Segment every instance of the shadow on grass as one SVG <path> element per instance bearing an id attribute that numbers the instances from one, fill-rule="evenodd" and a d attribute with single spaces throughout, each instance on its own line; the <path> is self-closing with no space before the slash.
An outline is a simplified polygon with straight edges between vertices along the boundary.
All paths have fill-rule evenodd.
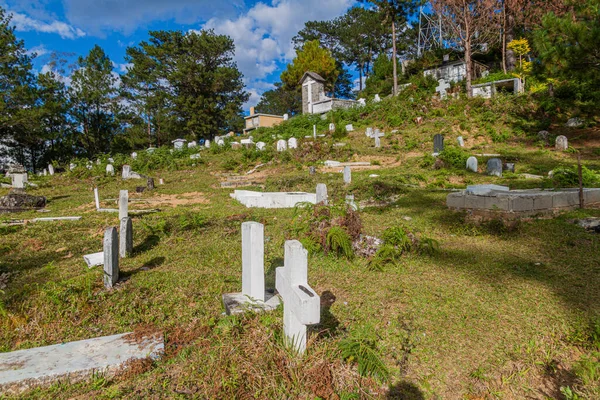
<path id="1" fill-rule="evenodd" d="M 283 267 L 284 263 L 284 259 L 281 257 L 277 257 L 270 260 L 268 267 L 265 272 L 265 288 L 275 288 L 276 274 L 276 268 Z"/>
<path id="2" fill-rule="evenodd" d="M 130 277 L 139 273 L 149 271 L 159 267 L 165 262 L 166 258 L 164 257 L 156 257 L 143 264 L 141 267 L 140 267 L 130 271 L 121 271 L 121 280 L 126 280 L 130 278 Z"/>
<path id="3" fill-rule="evenodd" d="M 320 297 L 321 311 L 321 320 L 318 328 L 323 336 L 334 337 L 338 335 L 338 328 L 340 324 L 339 320 L 332 314 L 330 310 L 332 305 L 336 302 L 336 297 L 331 291 L 327 290 L 322 293 Z"/>
<path id="4" fill-rule="evenodd" d="M 415 385 L 409 382 L 403 381 L 398 383 L 391 386 L 386 396 L 386 399 L 395 400 L 424 400 L 425 398 L 423 394 L 419 388 Z"/>
<path id="5" fill-rule="evenodd" d="M 158 245 L 160 241 L 160 237 L 157 235 L 151 234 L 145 238 L 143 242 L 133 248 L 133 255 L 136 255 L 149 251 Z"/>

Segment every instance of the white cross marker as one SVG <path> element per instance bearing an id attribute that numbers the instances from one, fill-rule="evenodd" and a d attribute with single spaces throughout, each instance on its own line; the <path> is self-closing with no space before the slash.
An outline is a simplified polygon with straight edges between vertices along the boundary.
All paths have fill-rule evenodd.
<path id="1" fill-rule="evenodd" d="M 320 298 L 307 283 L 307 252 L 298 240 L 285 241 L 284 267 L 276 268 L 276 288 L 284 302 L 284 332 L 287 344 L 295 348 L 299 354 L 303 354 L 306 348 L 306 325 L 316 324 L 320 322 Z"/>
<path id="2" fill-rule="evenodd" d="M 440 95 L 441 100 L 442 99 L 446 98 L 446 90 L 450 88 L 450 84 L 446 83 L 447 82 L 443 79 L 441 79 L 438 81 L 439 85 L 440 86 L 436 87 L 436 93 L 437 91 Z"/>

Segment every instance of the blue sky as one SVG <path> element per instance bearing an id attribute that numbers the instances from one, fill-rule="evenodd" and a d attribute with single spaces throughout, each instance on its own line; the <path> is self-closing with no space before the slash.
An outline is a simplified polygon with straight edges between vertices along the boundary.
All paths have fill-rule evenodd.
<path id="1" fill-rule="evenodd" d="M 77 56 L 84 55 L 97 43 L 108 53 L 115 65 L 115 72 L 123 72 L 126 67 L 124 59 L 126 47 L 146 39 L 148 30 L 196 30 L 209 28 L 232 37 L 236 45 L 236 59 L 239 69 L 243 72 L 246 85 L 251 97 L 245 108 L 257 103 L 262 92 L 271 88 L 285 66 L 295 55 L 290 39 L 310 20 L 326 20 L 342 15 L 356 0 L 266 0 L 262 2 L 242 0 L 0 0 L 0 6 L 12 14 L 18 37 L 25 40 L 25 46 L 39 54 L 34 65 L 38 71 L 43 70 L 51 52 L 73 53 Z"/>

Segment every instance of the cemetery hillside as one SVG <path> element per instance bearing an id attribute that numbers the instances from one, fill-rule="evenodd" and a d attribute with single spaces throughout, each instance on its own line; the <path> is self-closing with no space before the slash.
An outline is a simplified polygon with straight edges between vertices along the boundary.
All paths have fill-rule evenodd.
<path id="1" fill-rule="evenodd" d="M 218 29 L 150 31 L 124 49 L 126 68 L 119 70 L 105 49 L 95 43 L 86 54 L 54 53 L 45 65 L 18 35 L 22 15 L 0 10 L 0 399 L 439 399 L 600 399 L 600 0 L 474 0 L 372 0 L 355 3 L 331 19 L 305 21 L 289 44 L 294 54 L 257 96 L 240 61 L 239 37 L 222 34 Z"/>

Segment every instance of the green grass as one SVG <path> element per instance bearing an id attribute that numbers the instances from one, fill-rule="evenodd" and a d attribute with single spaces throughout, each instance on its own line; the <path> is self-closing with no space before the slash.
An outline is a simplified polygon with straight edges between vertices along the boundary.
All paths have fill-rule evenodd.
<path id="1" fill-rule="evenodd" d="M 440 105 L 451 114 L 440 113 L 419 126 L 404 118 L 398 135 L 387 134 L 380 150 L 360 131 L 349 135 L 346 148 L 334 149 L 331 137 L 320 139 L 319 145 L 284 154 L 271 154 L 271 163 L 260 169 L 267 190 L 313 190 L 317 183 L 327 183 L 331 200 L 341 204 L 349 192 L 359 201 L 370 199 L 383 203 L 360 211 L 364 234 L 383 237 L 386 229 L 401 227 L 417 237 L 431 239 L 436 251 L 407 251 L 379 270 L 370 270 L 368 260 L 315 252 L 309 259 L 309 283 L 324 299 L 321 324 L 311 328 L 307 354 L 299 359 L 282 344 L 282 311 L 239 318 L 222 316 L 221 294 L 241 289 L 241 222 L 254 220 L 265 224 L 265 265 L 268 283 L 273 284 L 274 269 L 282 264 L 284 241 L 288 239 L 295 210 L 248 209 L 229 198 L 230 189 L 219 189 L 219 175 L 232 170 L 242 174 L 263 161 L 256 155 L 230 151 L 205 151 L 196 166 L 175 160 L 161 169 L 148 169 L 155 179 L 164 177 L 166 184 L 132 199 L 142 200 L 168 194 L 173 199 L 191 193 L 203 203 L 157 206 L 161 212 L 134 218 L 134 255 L 120 262 L 123 280 L 114 291 L 105 291 L 99 268 L 88 270 L 81 256 L 101 250 L 104 228 L 117 225 L 117 215 L 94 212 L 92 187 L 99 185 L 102 199 L 116 199 L 119 189 L 134 190 L 140 183 L 83 172 L 36 179 L 41 186 L 30 193 L 48 196 L 48 216 L 82 215 L 82 221 L 42 223 L 0 228 L 0 273 L 10 272 L 8 286 L 0 294 L 0 351 L 10 351 L 129 331 L 146 325 L 165 332 L 166 356 L 145 368 L 124 371 L 115 377 L 96 376 L 87 381 L 71 384 L 64 382 L 25 393 L 26 398 L 329 398 L 335 393 L 341 398 L 559 398 L 570 391 L 583 398 L 600 397 L 597 324 L 600 313 L 600 237 L 571 224 L 568 219 L 600 215 L 600 209 L 576 211 L 551 219 L 522 222 L 510 230 L 494 222 L 475 227 L 445 207 L 446 189 L 477 183 L 509 184 L 513 188 L 551 186 L 553 182 L 526 180 L 514 175 L 494 179 L 450 166 L 439 171 L 422 164 L 424 155 L 431 153 L 435 122 L 464 120 L 466 128 L 489 116 L 473 112 L 466 119 L 463 102 Z M 560 165 L 573 167 L 577 156 L 537 147 L 532 139 L 518 135 L 496 143 L 483 131 L 485 142 L 473 143 L 469 153 L 497 153 L 517 162 L 517 171 L 543 175 Z M 353 171 L 352 184 L 346 188 L 338 172 L 321 172 L 311 177 L 305 167 L 326 159 L 357 160 L 379 160 L 374 170 Z M 375 121 L 386 128 L 385 109 L 372 108 L 363 127 Z M 590 153 L 583 158 L 587 168 L 599 171 L 599 155 Z M 0 214 L 0 220 L 36 218 L 40 213 L 28 212 L 15 215 Z M 294 132 L 307 128 L 309 121 L 294 124 Z M 478 137 L 475 131 L 461 134 L 468 140 Z M 342 113 L 337 120 L 354 121 Z M 456 133 L 448 133 L 447 141 L 455 140 Z M 130 203 L 130 210 L 143 206 L 139 203 Z"/>

